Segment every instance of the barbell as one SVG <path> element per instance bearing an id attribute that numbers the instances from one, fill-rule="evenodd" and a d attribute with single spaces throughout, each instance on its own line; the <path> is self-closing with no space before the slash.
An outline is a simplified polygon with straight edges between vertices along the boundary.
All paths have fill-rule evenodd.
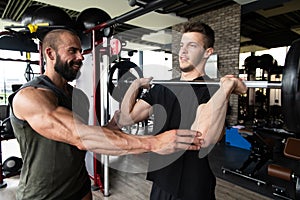
<path id="1" fill-rule="evenodd" d="M 282 109 L 286 127 L 287 131 L 296 133 L 300 133 L 300 123 L 296 120 L 300 119 L 300 77 L 299 79 L 300 71 L 300 38 L 292 43 L 290 48 L 286 56 L 285 63 L 283 70 L 282 79 L 281 83 L 277 82 L 257 81 L 244 81 L 245 85 L 249 88 L 264 88 L 281 89 L 281 95 L 282 107 L 285 109 Z M 141 69 L 137 65 L 130 61 L 122 61 L 115 64 L 111 67 L 109 71 L 108 86 L 108 90 L 111 96 L 120 103 L 130 85 L 135 79 L 143 77 Z M 221 83 L 214 81 L 178 81 L 152 80 L 150 84 L 173 85 L 208 85 L 217 86 Z M 119 69 L 117 81 L 113 81 L 113 76 L 116 69 Z M 135 72 L 137 76 L 134 75 Z"/>
<path id="2" fill-rule="evenodd" d="M 163 85 L 206 85 L 219 86 L 220 84 L 219 82 L 213 81 L 202 81 L 198 80 L 192 81 L 177 81 L 159 80 L 154 80 L 150 82 L 150 85 L 160 84 Z M 264 81 L 243 81 L 243 82 L 247 87 L 248 88 L 264 88 L 281 89 L 282 85 L 281 83 Z M 133 81 L 124 80 L 124 83 L 129 83 L 130 85 Z"/>

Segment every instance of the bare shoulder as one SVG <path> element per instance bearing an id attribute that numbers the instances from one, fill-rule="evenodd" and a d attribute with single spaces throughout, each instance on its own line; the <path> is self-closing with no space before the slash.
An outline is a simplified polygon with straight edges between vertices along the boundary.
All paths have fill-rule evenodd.
<path id="1" fill-rule="evenodd" d="M 52 91 L 47 89 L 41 88 L 30 87 L 26 87 L 26 88 L 20 90 L 15 96 L 13 102 L 13 109 L 16 116 L 21 119 L 24 119 L 26 115 L 32 114 L 35 112 L 41 112 L 50 109 L 55 109 L 57 106 L 57 102 L 58 102 L 57 98 Z"/>

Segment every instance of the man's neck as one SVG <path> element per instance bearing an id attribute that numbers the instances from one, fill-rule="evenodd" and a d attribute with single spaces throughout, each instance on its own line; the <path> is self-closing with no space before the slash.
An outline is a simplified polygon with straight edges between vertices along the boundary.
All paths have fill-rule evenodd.
<path id="1" fill-rule="evenodd" d="M 55 72 L 56 73 L 50 73 L 46 71 L 44 74 L 44 75 L 48 76 L 53 83 L 59 88 L 63 90 L 64 90 L 67 84 L 67 82 L 59 75 Z"/>
<path id="2" fill-rule="evenodd" d="M 180 80 L 191 81 L 197 78 L 205 75 L 205 72 L 200 72 L 197 70 L 192 70 L 194 71 L 185 72 L 181 72 L 181 76 Z"/>

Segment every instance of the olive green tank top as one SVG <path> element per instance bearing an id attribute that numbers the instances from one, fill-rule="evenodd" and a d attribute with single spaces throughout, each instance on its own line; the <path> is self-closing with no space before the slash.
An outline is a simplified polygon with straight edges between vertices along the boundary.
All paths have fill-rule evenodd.
<path id="1" fill-rule="evenodd" d="M 46 138 L 34 131 L 26 121 L 23 121 L 15 117 L 12 109 L 11 116 L 11 121 L 15 135 L 19 143 L 23 162 L 16 198 L 29 200 L 56 199 L 62 200 L 63 199 L 80 199 L 90 191 L 91 183 L 85 165 L 85 157 L 86 151 L 79 150 L 74 146 L 64 143 L 51 140 Z M 81 116 L 81 117 L 87 121 L 89 104 L 87 98 L 83 92 L 69 85 L 69 90 L 73 95 L 69 96 L 55 86 L 47 76 L 42 75 L 25 84 L 17 91 L 8 98 L 11 106 L 15 94 L 19 91 L 26 87 L 46 88 L 53 91 L 58 98 L 59 106 L 65 107 Z"/>

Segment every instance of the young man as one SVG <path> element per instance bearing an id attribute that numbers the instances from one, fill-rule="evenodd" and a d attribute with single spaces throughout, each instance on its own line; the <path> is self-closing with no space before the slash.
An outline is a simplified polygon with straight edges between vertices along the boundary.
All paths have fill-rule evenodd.
<path id="1" fill-rule="evenodd" d="M 183 130 L 171 130 L 158 136 L 136 136 L 125 134 L 111 125 L 104 127 L 86 125 L 88 109 L 88 100 L 82 92 L 67 83 L 75 79 L 82 65 L 83 57 L 81 53 L 81 46 L 79 36 L 68 30 L 58 29 L 50 32 L 44 37 L 42 50 L 46 63 L 46 70 L 44 74 L 23 85 L 20 90 L 9 97 L 12 112 L 11 121 L 15 135 L 19 143 L 23 161 L 23 165 L 16 199 L 81 199 L 88 200 L 92 199 L 90 180 L 85 165 L 85 154 L 87 150 L 102 154 L 122 155 L 127 154 L 134 154 L 152 151 L 163 154 L 175 152 L 180 148 L 194 150 L 199 150 L 200 134 L 195 131 Z"/>
<path id="2" fill-rule="evenodd" d="M 121 105 L 121 111 L 119 119 L 120 126 L 132 124 L 139 121 L 143 121 L 153 114 L 154 118 L 153 127 L 153 134 L 159 134 L 165 131 L 175 128 L 191 128 L 202 133 L 201 142 L 202 147 L 209 147 L 217 142 L 221 134 L 224 127 L 228 99 L 231 93 L 236 93 L 238 94 L 246 92 L 246 88 L 242 81 L 232 76 L 226 76 L 221 79 L 221 85 L 216 94 L 210 99 L 210 97 L 217 89 L 210 89 L 205 85 L 190 85 L 188 84 L 175 86 L 171 85 L 161 85 L 157 84 L 150 88 L 141 99 L 136 101 L 137 93 L 139 87 L 149 88 L 150 78 L 144 78 L 135 80 L 127 91 Z M 147 179 L 153 182 L 152 190 L 150 196 L 150 200 L 206 200 L 215 199 L 214 191 L 216 183 L 216 179 L 210 168 L 208 160 L 207 154 L 202 154 L 200 159 L 197 151 L 181 151 L 165 156 L 155 154 L 150 158 Z M 183 33 L 180 44 L 179 57 L 179 61 L 181 73 L 181 77 L 174 81 L 192 81 L 199 80 L 209 81 L 210 79 L 205 73 L 205 65 L 209 56 L 213 53 L 214 37 L 214 31 L 206 24 L 199 22 L 188 23 L 183 26 Z"/>

